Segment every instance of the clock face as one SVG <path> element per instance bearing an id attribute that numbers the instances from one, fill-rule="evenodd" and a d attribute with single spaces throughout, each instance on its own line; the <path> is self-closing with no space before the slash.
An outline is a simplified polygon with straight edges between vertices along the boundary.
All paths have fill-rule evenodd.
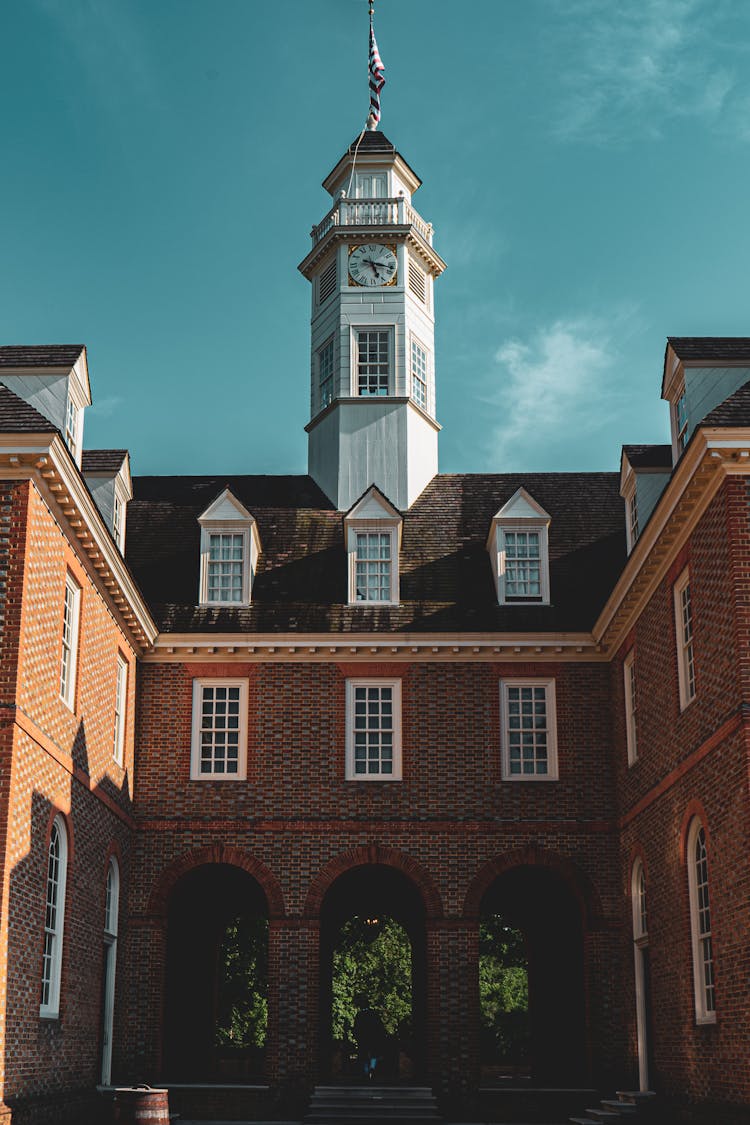
<path id="1" fill-rule="evenodd" d="M 349 274 L 355 284 L 368 287 L 383 286 L 395 282 L 397 267 L 397 257 L 390 247 L 380 244 L 373 244 L 359 245 L 351 251 L 348 261 Z"/>

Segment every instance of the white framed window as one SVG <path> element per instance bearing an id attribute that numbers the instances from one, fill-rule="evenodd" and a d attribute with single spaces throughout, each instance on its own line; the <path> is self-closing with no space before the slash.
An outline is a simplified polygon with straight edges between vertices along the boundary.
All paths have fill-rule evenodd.
<path id="1" fill-rule="evenodd" d="M 522 486 L 493 517 L 487 547 L 493 563 L 499 604 L 550 604 L 549 562 L 549 515 Z"/>
<path id="2" fill-rule="evenodd" d="M 355 197 L 361 199 L 386 199 L 388 192 L 388 173 L 355 173 Z"/>
<path id="3" fill-rule="evenodd" d="M 345 776 L 347 780 L 372 781 L 397 781 L 402 779 L 401 714 L 401 681 L 397 679 L 353 679 L 346 682 L 346 759 Z"/>
<path id="4" fill-rule="evenodd" d="M 319 408 L 323 409 L 330 404 L 333 398 L 334 368 L 334 341 L 332 336 L 318 352 L 318 372 Z"/>
<path id="5" fill-rule="evenodd" d="M 64 594 L 60 678 L 60 694 L 62 699 L 71 710 L 75 710 L 75 705 L 80 619 L 81 588 L 69 572 L 66 576 Z"/>
<path id="6" fill-rule="evenodd" d="M 103 986 L 101 1083 L 108 1086 L 111 1081 L 112 1044 L 113 1032 L 118 929 L 119 917 L 119 867 L 116 860 L 113 856 L 108 863 L 105 899 L 105 912 L 103 942 L 104 946 L 104 975 Z"/>
<path id="7" fill-rule="evenodd" d="M 388 396 L 391 392 L 391 380 L 393 341 L 393 333 L 391 328 L 356 328 L 354 332 L 354 392 L 357 396 L 368 397 Z"/>
<path id="8" fill-rule="evenodd" d="M 696 817 L 690 825 L 687 842 L 687 855 L 695 1008 L 696 1023 L 713 1023 L 716 1018 L 714 971 L 706 834 L 704 827 Z"/>
<path id="9" fill-rule="evenodd" d="M 127 700 L 128 666 L 127 662 L 119 652 L 117 656 L 115 693 L 113 755 L 115 762 L 122 768 L 124 761 L 125 730 L 126 724 Z"/>
<path id="10" fill-rule="evenodd" d="M 72 395 L 68 394 L 66 405 L 65 424 L 65 441 L 74 459 L 79 461 L 80 444 L 79 439 L 81 410 L 74 401 Z"/>
<path id="11" fill-rule="evenodd" d="M 125 524 L 126 502 L 115 488 L 113 507 L 113 537 L 121 553 L 124 549 L 125 533 Z"/>
<path id="12" fill-rule="evenodd" d="M 62 816 L 57 815 L 53 822 L 48 849 L 45 903 L 44 939 L 41 984 L 40 1016 L 47 1018 L 58 1018 L 60 1001 L 65 905 L 68 853 L 67 831 Z"/>
<path id="13" fill-rule="evenodd" d="M 632 493 L 628 498 L 626 502 L 627 506 L 628 524 L 628 550 L 632 550 L 639 536 L 639 523 L 637 499 L 635 488 Z"/>
<path id="14" fill-rule="evenodd" d="M 193 705 L 191 779 L 230 780 L 241 780 L 246 778 L 248 687 L 247 679 L 194 679 L 193 684 Z"/>
<path id="15" fill-rule="evenodd" d="M 684 450 L 687 444 L 688 434 L 688 415 L 686 391 L 683 385 L 674 403 L 673 414 L 675 442 L 677 448 L 678 454 Z"/>
<path id="16" fill-rule="evenodd" d="M 399 552 L 402 516 L 373 485 L 344 518 L 348 560 L 348 599 L 350 605 L 368 603 L 399 604 Z"/>
<path id="17" fill-rule="evenodd" d="M 648 1063 L 649 1050 L 648 1045 L 648 1006 L 647 989 L 648 926 L 645 871 L 641 858 L 636 858 L 631 873 L 631 904 L 634 957 L 634 967 L 638 1057 L 639 1071 L 639 1087 L 643 1092 L 649 1088 Z"/>
<path id="18" fill-rule="evenodd" d="M 199 599 L 201 605 L 236 607 L 250 605 L 253 578 L 260 550 L 260 542 L 254 518 L 226 487 L 213 503 L 197 518 L 201 528 L 201 549 Z"/>
<path id="19" fill-rule="evenodd" d="M 631 884 L 631 897 L 633 928 L 633 935 L 635 942 L 648 937 L 648 927 L 645 872 L 641 859 L 636 859 L 633 866 Z"/>
<path id="20" fill-rule="evenodd" d="M 418 340 L 412 337 L 411 344 L 411 395 L 414 401 L 424 410 L 428 410 L 428 353 Z"/>
<path id="21" fill-rule="evenodd" d="M 625 658 L 623 665 L 627 760 L 629 767 L 637 761 L 637 724 L 636 720 L 637 706 L 635 664 L 635 652 L 632 648 Z"/>
<path id="22" fill-rule="evenodd" d="M 686 567 L 674 585 L 674 605 L 680 709 L 684 710 L 696 696 L 696 689 L 691 591 L 689 571 Z"/>
<path id="23" fill-rule="evenodd" d="M 507 679 L 500 683 L 502 774 L 503 780 L 522 781 L 545 781 L 558 779 L 555 682 L 551 679 L 535 679 Z"/>

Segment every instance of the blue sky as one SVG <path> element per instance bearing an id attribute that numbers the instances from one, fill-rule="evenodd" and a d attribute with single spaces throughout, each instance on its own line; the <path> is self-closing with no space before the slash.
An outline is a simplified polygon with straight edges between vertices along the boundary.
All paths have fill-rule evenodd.
<path id="1" fill-rule="evenodd" d="M 440 470 L 449 472 L 617 469 L 621 443 L 666 440 L 668 411 L 658 397 L 666 335 L 749 335 L 750 5 L 738 0 L 472 0 L 376 0 L 376 32 L 386 71 L 382 128 L 425 181 L 414 203 L 436 229 L 435 246 L 449 265 L 435 292 Z M 87 446 L 129 446 L 135 473 L 305 472 L 309 392 L 309 286 L 295 268 L 309 248 L 309 230 L 328 208 L 320 182 L 363 125 L 367 107 L 367 3 L 360 0 L 10 0 L 3 9 L 4 62 L 0 76 L 2 248 L 1 343 L 83 342 L 87 344 L 95 400 L 86 422 Z"/>

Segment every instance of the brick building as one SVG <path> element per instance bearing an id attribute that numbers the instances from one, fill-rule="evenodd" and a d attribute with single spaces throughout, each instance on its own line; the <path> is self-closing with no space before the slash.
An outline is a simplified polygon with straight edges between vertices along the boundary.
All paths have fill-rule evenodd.
<path id="1" fill-rule="evenodd" d="M 432 1085 L 449 1113 L 504 1112 L 480 1046 L 480 920 L 495 916 L 523 936 L 529 983 L 529 1026 L 523 1080 L 534 1087 L 654 1088 L 665 1105 L 717 1121 L 750 1106 L 748 705 L 750 701 L 750 339 L 669 339 L 661 391 L 671 410 L 672 446 L 623 446 L 620 473 L 438 474 L 433 286 L 445 266 L 412 199 L 421 181 L 380 131 L 371 130 L 350 147 L 323 183 L 334 199 L 300 268 L 312 284 L 309 476 L 131 477 L 126 452 L 83 450 L 83 413 L 91 398 L 83 347 L 0 347 L 0 609 L 2 625 L 0 1028 L 0 1122 L 80 1121 L 96 1110 L 97 1084 L 164 1081 L 192 1112 L 253 1116 L 297 1112 L 316 1083 L 346 1076 L 330 1018 L 336 944 L 348 919 L 392 918 L 407 936 L 412 959 L 409 1042 L 399 1063 L 406 1080 Z M 231 926 L 262 935 L 267 979 L 263 1046 L 234 1048 L 216 1038 L 219 952 Z"/>

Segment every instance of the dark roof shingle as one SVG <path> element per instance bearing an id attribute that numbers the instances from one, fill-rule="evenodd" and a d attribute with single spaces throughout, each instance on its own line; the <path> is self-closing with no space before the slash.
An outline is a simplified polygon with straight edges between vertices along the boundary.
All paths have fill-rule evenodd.
<path id="1" fill-rule="evenodd" d="M 124 449 L 104 450 L 91 450 L 84 449 L 82 453 L 82 470 L 83 474 L 100 472 L 116 474 L 119 470 L 128 455 L 128 451 Z"/>
<path id="2" fill-rule="evenodd" d="M 53 433 L 58 432 L 56 426 L 39 412 L 0 382 L 0 432 L 11 433 Z"/>
<path id="3" fill-rule="evenodd" d="M 672 466 L 672 447 L 667 444 L 658 444 L 654 445 L 623 445 L 623 453 L 627 458 L 631 466 L 635 469 L 650 469 L 661 468 L 671 470 Z"/>
<path id="4" fill-rule="evenodd" d="M 700 426 L 719 427 L 750 426 L 750 381 L 748 381 L 724 401 L 707 414 L 700 423 Z"/>
<path id="5" fill-rule="evenodd" d="M 0 346 L 0 367 L 45 367 L 49 366 L 72 367 L 85 349 L 85 345 L 65 345 L 17 346 Z"/>
<path id="6" fill-rule="evenodd" d="M 623 503 L 619 495 L 618 473 L 575 473 L 571 474 L 438 475 L 404 515 L 400 568 L 401 600 L 399 606 L 348 605 L 346 557 L 343 528 L 344 513 L 335 511 L 310 477 L 136 477 L 128 514 L 127 560 L 162 630 L 213 632 L 416 632 L 577 631 L 591 628 L 626 560 Z M 551 605 L 498 606 L 486 542 L 492 518 L 522 484 L 551 517 L 550 550 Z M 226 486 L 256 518 L 262 548 L 249 609 L 198 607 L 200 528 L 196 519 Z"/>

